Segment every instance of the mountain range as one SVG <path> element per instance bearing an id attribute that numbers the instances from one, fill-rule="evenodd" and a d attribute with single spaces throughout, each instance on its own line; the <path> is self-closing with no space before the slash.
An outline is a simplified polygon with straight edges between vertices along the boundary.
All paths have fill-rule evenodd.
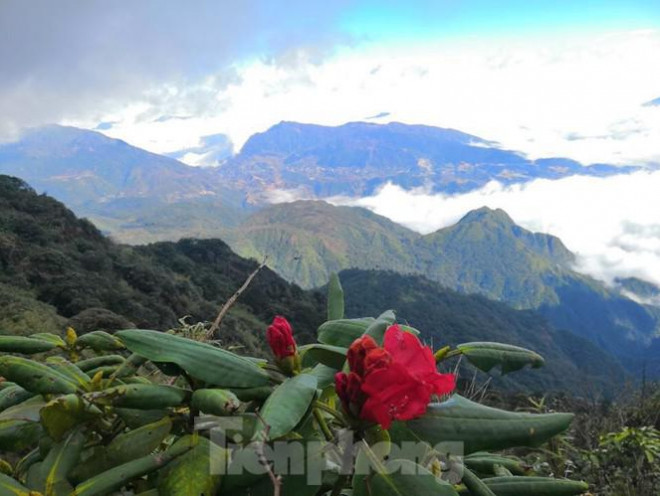
<path id="1" fill-rule="evenodd" d="M 253 135 L 245 144 L 239 153 L 224 163 L 218 170 L 221 175 L 252 194 L 261 194 L 276 189 L 294 189 L 300 195 L 317 198 L 339 195 L 358 197 L 372 194 L 383 184 L 390 182 L 406 188 L 424 187 L 432 192 L 458 193 L 473 190 L 495 180 L 505 184 L 519 183 L 538 178 L 556 179 L 576 174 L 602 176 L 622 173 L 623 168 L 601 164 L 586 166 L 567 158 L 552 158 L 530 160 L 520 153 L 503 149 L 495 142 L 454 130 L 428 126 L 396 123 L 382 124 L 355 122 L 333 127 L 282 121 L 265 132 Z M 633 167 L 624 169 L 629 171 L 638 169 Z"/>
<path id="2" fill-rule="evenodd" d="M 165 330 L 180 326 L 179 319 L 187 315 L 187 323 L 212 320 L 221 305 L 256 267 L 257 263 L 237 256 L 223 241 L 185 239 L 178 242 L 161 242 L 138 247 L 117 244 L 105 237 L 88 221 L 79 219 L 61 203 L 45 195 L 39 195 L 20 179 L 0 175 L 0 323 L 0 333 L 29 334 L 36 332 L 62 333 L 66 325 L 73 325 L 80 334 L 101 328 L 109 331 L 134 326 Z M 459 294 L 420 276 L 406 276 L 390 271 L 350 271 L 340 273 L 346 296 L 346 310 L 349 317 L 377 315 L 389 307 L 396 309 L 400 321 L 419 327 L 423 340 L 436 346 L 491 339 L 529 347 L 546 357 L 547 366 L 527 373 L 495 377 L 494 383 L 501 388 L 530 392 L 569 391 L 580 395 L 611 393 L 629 377 L 614 357 L 587 340 L 568 332 L 554 330 L 541 315 L 531 311 L 520 311 L 480 296 Z M 299 344 L 310 342 L 325 313 L 325 292 L 304 290 L 285 281 L 268 269 L 263 269 L 256 277 L 224 320 L 217 336 L 226 346 L 239 346 L 256 355 L 265 354 L 264 332 L 268 322 L 277 314 L 284 315 L 292 322 Z M 474 371 L 463 364 L 461 371 L 464 381 L 471 382 Z M 480 373 L 477 380 L 484 381 L 486 376 Z"/>
<path id="3" fill-rule="evenodd" d="M 250 138 L 239 152 L 216 167 L 190 167 L 174 159 L 151 153 L 93 131 L 55 125 L 29 130 L 16 142 L 0 144 L 0 173 L 21 177 L 40 192 L 47 192 L 119 240 L 136 244 L 153 241 L 176 240 L 182 237 L 224 237 L 226 228 L 232 228 L 283 190 L 302 198 L 317 199 L 338 195 L 357 197 L 372 193 L 388 182 L 407 188 L 424 187 L 431 191 L 462 192 L 481 187 L 494 179 L 506 185 L 541 178 L 555 179 L 577 174 L 603 176 L 640 170 L 637 166 L 622 167 L 600 164 L 585 166 L 565 158 L 530 160 L 517 152 L 501 149 L 497 143 L 451 129 L 395 123 L 383 124 L 357 122 L 335 127 L 283 122 Z"/>
<path id="4" fill-rule="evenodd" d="M 515 152 L 502 150 L 494 143 L 453 130 L 398 124 L 351 123 L 336 128 L 284 122 L 250 139 L 239 153 L 217 168 L 193 168 L 93 132 L 53 125 L 26 133 L 20 141 L 0 146 L 0 172 L 15 174 L 66 203 L 76 214 L 88 217 L 107 234 L 120 241 L 138 243 L 186 238 L 222 238 L 241 256 L 267 260 L 270 267 L 286 279 L 308 289 L 325 283 L 330 272 L 351 268 L 391 270 L 410 275 L 422 275 L 433 282 L 465 294 L 475 293 L 524 309 L 536 309 L 555 326 L 585 337 L 635 368 L 657 334 L 660 313 L 644 282 L 624 281 L 617 290 L 573 270 L 574 255 L 554 236 L 529 232 L 516 225 L 504 211 L 483 208 L 469 213 L 455 225 L 423 236 L 364 209 L 332 206 L 320 201 L 302 201 L 276 205 L 263 204 L 264 199 L 279 189 L 295 189 L 300 194 L 319 197 L 338 194 L 364 195 L 388 181 L 408 187 L 422 185 L 436 191 L 463 191 L 476 188 L 493 179 L 509 184 L 541 177 L 558 178 L 573 174 L 607 175 L 635 170 L 604 165 L 584 166 L 566 159 L 529 160 Z"/>

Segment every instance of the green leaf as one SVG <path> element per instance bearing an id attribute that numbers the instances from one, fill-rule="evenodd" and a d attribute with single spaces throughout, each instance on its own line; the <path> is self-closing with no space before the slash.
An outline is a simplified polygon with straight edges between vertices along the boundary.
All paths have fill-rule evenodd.
<path id="1" fill-rule="evenodd" d="M 151 384 L 125 384 L 112 387 L 99 392 L 87 393 L 84 397 L 91 402 L 106 405 L 110 405 L 127 408 L 148 409 L 158 409 L 179 406 L 190 397 L 191 392 L 177 387 Z"/>
<path id="2" fill-rule="evenodd" d="M 51 333 L 36 333 L 29 336 L 31 338 L 49 342 L 53 344 L 58 347 L 65 348 L 66 344 L 64 340 L 58 335 Z"/>
<path id="3" fill-rule="evenodd" d="M 205 413 L 220 416 L 232 415 L 240 406 L 240 402 L 236 395 L 230 391 L 221 389 L 199 389 L 194 392 L 191 401 L 191 406 Z"/>
<path id="4" fill-rule="evenodd" d="M 364 319 L 349 319 L 333 320 L 323 323 L 318 330 L 318 341 L 324 344 L 348 348 L 356 339 L 362 336 L 371 323 L 376 320 L 372 318 Z"/>
<path id="5" fill-rule="evenodd" d="M 344 315 L 344 295 L 340 280 L 336 273 L 331 273 L 328 288 L 328 300 L 327 317 L 329 321 L 334 320 L 343 319 Z"/>
<path id="6" fill-rule="evenodd" d="M 364 334 L 370 336 L 380 345 L 382 345 L 384 337 L 385 332 L 389 326 L 390 326 L 394 323 L 396 318 L 395 314 L 393 310 L 387 310 L 380 315 L 375 321 L 371 323 L 367 329 L 365 330 Z"/>
<path id="7" fill-rule="evenodd" d="M 322 364 L 317 364 L 312 370 L 307 373 L 314 376 L 317 378 L 317 387 L 320 389 L 324 389 L 334 384 L 334 378 L 337 370 Z"/>
<path id="8" fill-rule="evenodd" d="M 71 394 L 56 398 L 47 403 L 40 411 L 41 422 L 48 433 L 55 441 L 59 440 L 69 431 L 81 423 L 93 418 L 101 415 L 103 413 L 96 407 L 91 405 L 78 395 Z"/>
<path id="9" fill-rule="evenodd" d="M 264 438 L 269 440 L 278 438 L 290 432 L 301 421 L 315 397 L 317 388 L 317 378 L 309 374 L 302 374 L 288 379 L 278 386 L 264 404 L 260 412 L 262 422 L 253 438 L 258 439 Z"/>
<path id="10" fill-rule="evenodd" d="M 469 343 L 459 344 L 456 348 L 467 358 L 470 363 L 484 372 L 489 372 L 495 365 L 500 365 L 501 369 L 503 375 L 507 373 L 522 369 L 524 366 L 529 365 L 533 368 L 538 368 L 544 365 L 544 360 L 542 356 L 530 350 L 516 346 L 498 343 L 486 342 L 471 342 Z"/>
<path id="11" fill-rule="evenodd" d="M 319 363 L 336 370 L 341 370 L 346 360 L 348 349 L 346 348 L 321 344 L 312 344 L 300 347 L 299 350 L 304 359 L 305 357 L 309 356 L 315 363 Z"/>
<path id="12" fill-rule="evenodd" d="M 214 463 L 224 463 L 228 455 L 226 450 L 213 444 L 204 437 L 196 436 L 187 436 L 177 443 L 190 443 L 194 445 L 193 449 L 176 459 L 160 472 L 157 484 L 158 494 L 164 496 L 212 495 L 216 493 L 220 483 L 220 475 L 212 474 L 211 457 L 212 455 Z M 223 460 L 217 458 L 222 456 Z"/>
<path id="13" fill-rule="evenodd" d="M 31 421 L 9 419 L 0 421 L 0 446 L 3 452 L 14 452 L 23 450 L 31 446 L 39 440 L 43 433 L 40 423 Z"/>
<path id="14" fill-rule="evenodd" d="M 14 385 L 0 390 L 0 412 L 12 406 L 20 403 L 28 399 L 34 395 L 34 393 L 27 391 L 18 385 Z"/>
<path id="15" fill-rule="evenodd" d="M 114 336 L 104 331 L 93 331 L 80 336 L 76 341 L 76 346 L 90 348 L 96 351 L 115 351 L 124 348 L 122 342 Z"/>
<path id="16" fill-rule="evenodd" d="M 4 474 L 0 474 L 0 493 L 4 496 L 30 496 L 30 489 L 27 488 L 14 479 Z"/>
<path id="17" fill-rule="evenodd" d="M 82 371 L 87 372 L 100 367 L 109 366 L 115 366 L 123 364 L 125 360 L 124 356 L 118 355 L 105 355 L 103 356 L 99 356 L 76 362 L 76 366 Z"/>
<path id="18" fill-rule="evenodd" d="M 135 478 L 141 477 L 157 470 L 165 466 L 177 457 L 182 455 L 194 447 L 189 443 L 177 443 L 165 452 L 149 455 L 113 468 L 102 473 L 83 482 L 76 486 L 75 491 L 72 496 L 102 496 L 110 493 L 122 487 Z"/>
<path id="19" fill-rule="evenodd" d="M 89 390 L 91 379 L 88 375 L 74 364 L 62 357 L 58 356 L 54 356 L 46 359 L 46 364 L 50 367 L 68 378 L 78 386 L 82 390 Z"/>
<path id="20" fill-rule="evenodd" d="M 354 482 L 353 496 L 409 496 L 413 495 L 420 496 L 458 496 L 452 485 L 437 478 L 426 469 L 408 460 L 392 460 L 385 465 L 385 470 L 365 476 L 355 476 Z"/>
<path id="21" fill-rule="evenodd" d="M 153 423 L 148 424 L 136 429 L 130 430 L 115 437 L 108 446 L 106 452 L 107 457 L 110 467 L 122 464 L 147 455 L 157 449 L 172 429 L 172 422 L 169 417 L 165 417 Z"/>
<path id="22" fill-rule="evenodd" d="M 443 442 L 460 442 L 464 454 L 487 450 L 497 450 L 520 446 L 538 446 L 550 438 L 568 428 L 573 418 L 573 414 L 565 413 L 537 414 L 510 412 L 484 406 L 466 399 L 457 394 L 445 402 L 431 404 L 423 416 L 407 422 L 406 428 L 418 438 L 434 446 Z"/>
<path id="23" fill-rule="evenodd" d="M 45 365 L 25 358 L 13 356 L 2 356 L 0 359 L 0 375 L 24 388 L 26 390 L 35 393 L 44 394 L 48 393 L 63 394 L 74 393 L 77 389 L 76 385 L 65 376 Z"/>
<path id="24" fill-rule="evenodd" d="M 144 409 L 122 408 L 115 408 L 113 409 L 129 428 L 135 429 L 157 421 L 168 415 L 169 411 L 166 409 L 158 409 L 154 410 Z"/>
<path id="25" fill-rule="evenodd" d="M 0 352 L 27 354 L 34 354 L 49 351 L 56 347 L 57 345 L 42 339 L 36 339 L 31 337 L 15 336 L 8 336 L 0 335 Z"/>
<path id="26" fill-rule="evenodd" d="M 524 477 L 508 476 L 482 479 L 483 483 L 491 489 L 496 496 L 526 496 L 530 495 L 539 496 L 573 496 L 581 494 L 588 491 L 589 486 L 585 482 L 539 477 Z M 461 495 L 473 494 L 475 493 L 464 491 L 460 491 Z"/>
<path id="27" fill-rule="evenodd" d="M 463 460 L 464 464 L 470 469 L 483 474 L 495 475 L 495 466 L 503 467 L 515 475 L 525 475 L 526 471 L 521 461 L 513 457 L 481 452 L 477 452 L 466 456 Z"/>
<path id="28" fill-rule="evenodd" d="M 0 420 L 26 420 L 36 422 L 40 421 L 40 411 L 46 403 L 41 395 L 27 399 L 27 400 L 23 402 L 6 409 L 0 415 Z"/>
<path id="29" fill-rule="evenodd" d="M 51 496 L 68 496 L 73 489 L 67 479 L 69 472 L 75 467 L 78 462 L 85 443 L 85 437 L 80 429 L 76 429 L 60 442 L 53 446 L 44 460 L 40 465 L 39 470 L 41 473 L 41 484 L 37 489 L 44 494 Z"/>
<path id="30" fill-rule="evenodd" d="M 149 330 L 124 330 L 116 333 L 128 349 L 154 362 L 163 362 L 174 363 L 182 368 L 191 376 L 212 385 L 228 388 L 250 388 L 268 385 L 269 379 L 268 374 L 253 362 L 232 353 L 210 345 L 173 335 Z"/>
<path id="31" fill-rule="evenodd" d="M 487 485 L 473 473 L 469 469 L 464 466 L 461 466 L 463 475 L 462 480 L 463 483 L 469 491 L 471 496 L 496 496 L 488 485 Z"/>

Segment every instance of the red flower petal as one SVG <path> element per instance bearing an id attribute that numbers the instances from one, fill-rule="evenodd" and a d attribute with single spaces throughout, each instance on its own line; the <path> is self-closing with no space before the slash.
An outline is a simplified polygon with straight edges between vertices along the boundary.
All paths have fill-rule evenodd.
<path id="1" fill-rule="evenodd" d="M 400 420 L 410 420 L 423 414 L 430 400 L 431 391 L 425 384 L 412 377 L 401 364 L 393 363 L 388 367 L 375 369 L 367 375 L 362 386 L 362 391 L 367 395 L 367 399 L 362 408 L 361 415 L 363 419 L 379 423 L 385 429 L 389 428 L 393 419 Z"/>
<path id="2" fill-rule="evenodd" d="M 364 335 L 353 342 L 347 353 L 347 359 L 349 364 L 350 370 L 361 376 L 364 375 L 364 361 L 366 356 L 369 351 L 378 348 L 377 344 L 371 336 Z"/>

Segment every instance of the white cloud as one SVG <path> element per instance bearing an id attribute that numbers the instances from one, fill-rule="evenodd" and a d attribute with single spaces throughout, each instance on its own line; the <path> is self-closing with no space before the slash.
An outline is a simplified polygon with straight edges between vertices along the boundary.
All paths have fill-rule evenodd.
<path id="1" fill-rule="evenodd" d="M 660 181 L 660 171 L 613 176 L 605 178 L 575 176 L 559 180 L 537 180 L 524 184 L 504 186 L 493 181 L 480 190 L 460 195 L 433 195 L 421 190 L 407 191 L 395 185 L 387 184 L 377 195 L 357 200 L 335 199 L 334 203 L 362 206 L 422 233 L 427 233 L 455 223 L 470 210 L 484 206 L 503 209 L 520 225 L 532 231 L 548 233 L 558 236 L 579 258 L 578 270 L 610 282 L 616 277 L 634 276 L 660 284 Z"/>
<path id="2" fill-rule="evenodd" d="M 134 115 L 107 116 L 103 119 L 121 121 L 107 133 L 161 153 L 194 146 L 201 134 L 228 133 L 237 150 L 254 132 L 259 132 L 282 120 L 335 125 L 387 112 L 385 119 L 449 127 L 498 141 L 508 148 L 523 151 L 533 157 L 565 156 L 587 163 L 600 162 L 626 164 L 660 160 L 660 108 L 641 104 L 660 96 L 660 32 L 654 30 L 543 39 L 488 39 L 472 42 L 447 41 L 415 46 L 357 46 L 320 61 L 300 54 L 295 64 L 275 64 L 262 60 L 244 61 L 235 67 L 234 77 L 217 88 L 207 81 L 201 89 L 183 85 L 146 104 L 154 115 L 173 108 L 213 109 L 205 113 L 193 112 L 190 119 L 161 122 L 141 121 Z M 193 99 L 189 106 L 177 100 Z"/>

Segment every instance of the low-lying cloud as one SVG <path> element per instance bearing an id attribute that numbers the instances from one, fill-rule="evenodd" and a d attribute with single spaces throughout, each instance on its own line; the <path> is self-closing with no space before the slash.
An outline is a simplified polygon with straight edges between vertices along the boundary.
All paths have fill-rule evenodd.
<path id="1" fill-rule="evenodd" d="M 660 285 L 660 171 L 644 171 L 631 174 L 600 178 L 577 176 L 556 180 L 539 179 L 528 183 L 508 186 L 493 181 L 479 190 L 459 195 L 432 194 L 422 190 L 407 191 L 393 184 L 387 184 L 376 195 L 356 200 L 334 198 L 331 202 L 338 204 L 362 206 L 421 233 L 428 233 L 455 223 L 469 211 L 484 206 L 504 209 L 516 223 L 530 230 L 557 235 L 578 257 L 578 270 L 611 283 L 617 277 L 638 277 Z"/>

